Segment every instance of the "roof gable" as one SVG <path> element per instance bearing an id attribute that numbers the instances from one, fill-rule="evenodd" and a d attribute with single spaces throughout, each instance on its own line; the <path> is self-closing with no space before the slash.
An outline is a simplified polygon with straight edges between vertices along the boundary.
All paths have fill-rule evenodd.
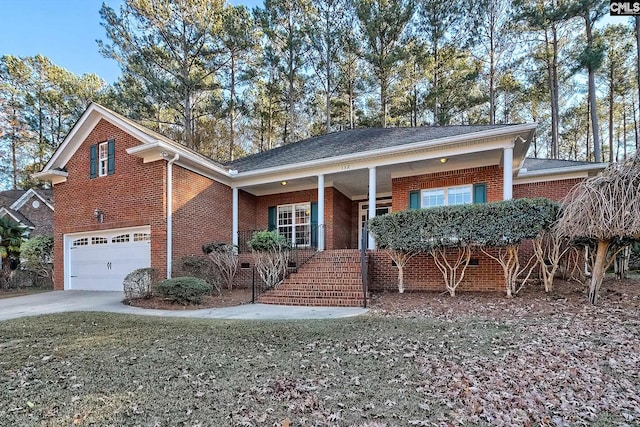
<path id="1" fill-rule="evenodd" d="M 54 210 L 53 203 L 52 190 L 41 190 L 29 189 L 19 198 L 12 204 L 11 204 L 10 208 L 17 211 L 25 205 L 32 197 L 36 197 L 46 205 L 49 209 Z"/>

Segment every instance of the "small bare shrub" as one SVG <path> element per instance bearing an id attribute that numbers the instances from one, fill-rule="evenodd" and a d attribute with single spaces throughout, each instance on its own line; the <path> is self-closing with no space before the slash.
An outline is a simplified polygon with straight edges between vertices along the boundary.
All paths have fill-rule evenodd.
<path id="1" fill-rule="evenodd" d="M 156 278 L 156 273 L 154 269 L 150 268 L 143 268 L 135 270 L 127 275 L 123 281 L 123 285 L 125 297 L 125 301 L 130 301 L 136 299 L 147 299 L 152 297 L 152 288 Z"/>
<path id="2" fill-rule="evenodd" d="M 220 242 L 215 242 L 202 246 L 203 251 L 213 263 L 222 282 L 226 284 L 228 289 L 231 290 L 233 285 L 233 280 L 237 271 L 238 261 L 237 248 L 231 244 Z"/>
<path id="3" fill-rule="evenodd" d="M 194 277 L 204 280 L 212 286 L 212 292 L 214 288 L 219 295 L 221 291 L 220 284 L 221 278 L 218 272 L 207 258 L 200 256 L 191 255 L 180 258 L 175 264 L 172 276 L 175 277 Z"/>

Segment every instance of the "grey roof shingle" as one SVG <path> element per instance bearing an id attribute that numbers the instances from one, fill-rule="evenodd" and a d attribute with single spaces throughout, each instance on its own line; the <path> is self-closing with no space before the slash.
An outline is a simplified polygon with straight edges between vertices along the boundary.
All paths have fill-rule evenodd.
<path id="1" fill-rule="evenodd" d="M 26 190 L 7 190 L 0 192 L 0 207 L 4 207 L 8 208 L 17 200 L 25 194 Z"/>
<path id="2" fill-rule="evenodd" d="M 458 126 L 430 126 L 407 128 L 368 128 L 348 130 L 310 138 L 289 144 L 267 151 L 248 156 L 226 164 L 227 167 L 238 170 L 239 172 L 294 164 L 338 156 L 360 153 L 385 148 L 455 136 L 506 127 L 514 125 L 462 125 Z"/>
<path id="3" fill-rule="evenodd" d="M 569 167 L 591 165 L 596 166 L 600 165 L 604 168 L 606 165 L 602 163 L 582 161 L 537 158 L 527 157 L 523 164 L 523 168 L 526 168 L 527 172 L 539 171 Z"/>

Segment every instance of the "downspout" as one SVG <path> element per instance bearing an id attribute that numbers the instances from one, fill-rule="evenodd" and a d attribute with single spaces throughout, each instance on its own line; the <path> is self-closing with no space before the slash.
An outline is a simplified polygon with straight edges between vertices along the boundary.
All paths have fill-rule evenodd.
<path id="1" fill-rule="evenodd" d="M 166 228 L 167 232 L 167 243 L 166 247 L 167 265 L 167 279 L 171 278 L 172 274 L 172 189 L 172 164 L 179 159 L 179 154 L 175 153 L 173 158 L 167 161 L 167 212 L 166 216 L 167 220 L 167 224 Z"/>

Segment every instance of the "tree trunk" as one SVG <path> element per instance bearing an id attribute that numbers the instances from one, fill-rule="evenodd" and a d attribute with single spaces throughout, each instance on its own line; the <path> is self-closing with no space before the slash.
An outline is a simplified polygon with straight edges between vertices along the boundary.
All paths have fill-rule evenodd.
<path id="1" fill-rule="evenodd" d="M 591 106 L 591 117 L 594 151 L 594 157 L 597 162 L 602 161 L 601 148 L 599 134 L 599 128 L 597 112 L 595 77 L 595 70 L 589 64 L 588 71 L 588 93 L 589 103 Z M 590 48 L 593 44 L 593 37 L 590 18 L 588 12 L 585 16 L 585 21 L 587 41 L 587 44 Z"/>
<path id="2" fill-rule="evenodd" d="M 439 62 L 438 53 L 437 39 L 434 35 L 433 39 L 434 41 L 433 52 L 433 56 L 434 64 L 432 89 L 435 94 L 433 103 L 434 125 L 439 125 L 439 105 L 438 98 L 439 74 L 439 67 L 438 60 Z"/>
<path id="3" fill-rule="evenodd" d="M 597 303 L 598 293 L 606 272 L 606 259 L 610 243 L 610 240 L 599 240 L 597 246 L 597 250 L 590 283 L 589 298 L 590 303 L 594 305 Z"/>
<path id="4" fill-rule="evenodd" d="M 399 262 L 395 264 L 397 264 L 398 272 L 398 289 L 399 293 L 404 293 L 404 264 Z"/>
<path id="5" fill-rule="evenodd" d="M 380 77 L 380 101 L 381 105 L 382 125 L 383 129 L 387 127 L 387 80 L 386 76 L 383 72 Z"/>
<path id="6" fill-rule="evenodd" d="M 229 158 L 232 162 L 234 160 L 235 132 L 235 56 L 231 53 L 230 82 L 230 100 L 229 123 L 230 128 L 229 145 Z"/>
<path id="7" fill-rule="evenodd" d="M 635 24 L 636 46 L 637 50 L 636 55 L 636 70 L 637 86 L 638 90 L 637 94 L 638 98 L 638 109 L 640 115 L 640 16 L 635 16 L 634 20 Z M 635 129 L 636 141 L 636 153 L 639 146 L 640 135 L 640 131 L 637 125 Z M 636 120 L 636 116 L 634 111 L 634 123 Z"/>
<path id="8" fill-rule="evenodd" d="M 614 127 L 613 123 L 614 115 L 614 104 L 613 106 L 614 98 L 614 72 L 613 65 L 611 65 L 609 71 L 609 124 L 608 128 L 609 132 L 609 144 L 610 148 L 609 155 L 609 162 L 612 163 L 614 159 L 613 152 L 613 141 Z"/>
<path id="9" fill-rule="evenodd" d="M 326 55 L 326 101 L 325 111 L 326 117 L 326 133 L 329 134 L 331 130 L 331 106 L 330 102 L 331 98 L 331 53 L 332 41 L 330 32 L 329 28 L 331 23 L 330 9 L 331 8 L 327 7 L 325 13 L 325 23 L 327 24 L 326 35 L 326 44 L 327 48 Z"/>
<path id="10" fill-rule="evenodd" d="M 495 124 L 496 110 L 495 82 L 496 78 L 495 55 L 494 24 L 494 16 L 496 10 L 492 10 L 491 17 L 490 34 L 489 39 L 490 45 L 489 58 L 490 62 L 489 71 L 489 97 L 490 107 L 489 105 L 490 124 Z M 492 1 L 491 7 L 494 9 L 495 4 Z"/>
<path id="11" fill-rule="evenodd" d="M 551 136 L 550 157 L 554 159 L 558 157 L 558 148 L 559 132 L 558 128 L 559 116 L 558 110 L 559 106 L 557 88 L 558 90 L 557 61 L 557 47 L 558 43 L 557 38 L 557 32 L 554 23 L 551 28 L 552 34 L 551 40 L 549 40 L 549 35 L 548 30 L 545 30 L 545 45 L 547 61 L 547 67 L 549 90 L 551 101 Z"/>

